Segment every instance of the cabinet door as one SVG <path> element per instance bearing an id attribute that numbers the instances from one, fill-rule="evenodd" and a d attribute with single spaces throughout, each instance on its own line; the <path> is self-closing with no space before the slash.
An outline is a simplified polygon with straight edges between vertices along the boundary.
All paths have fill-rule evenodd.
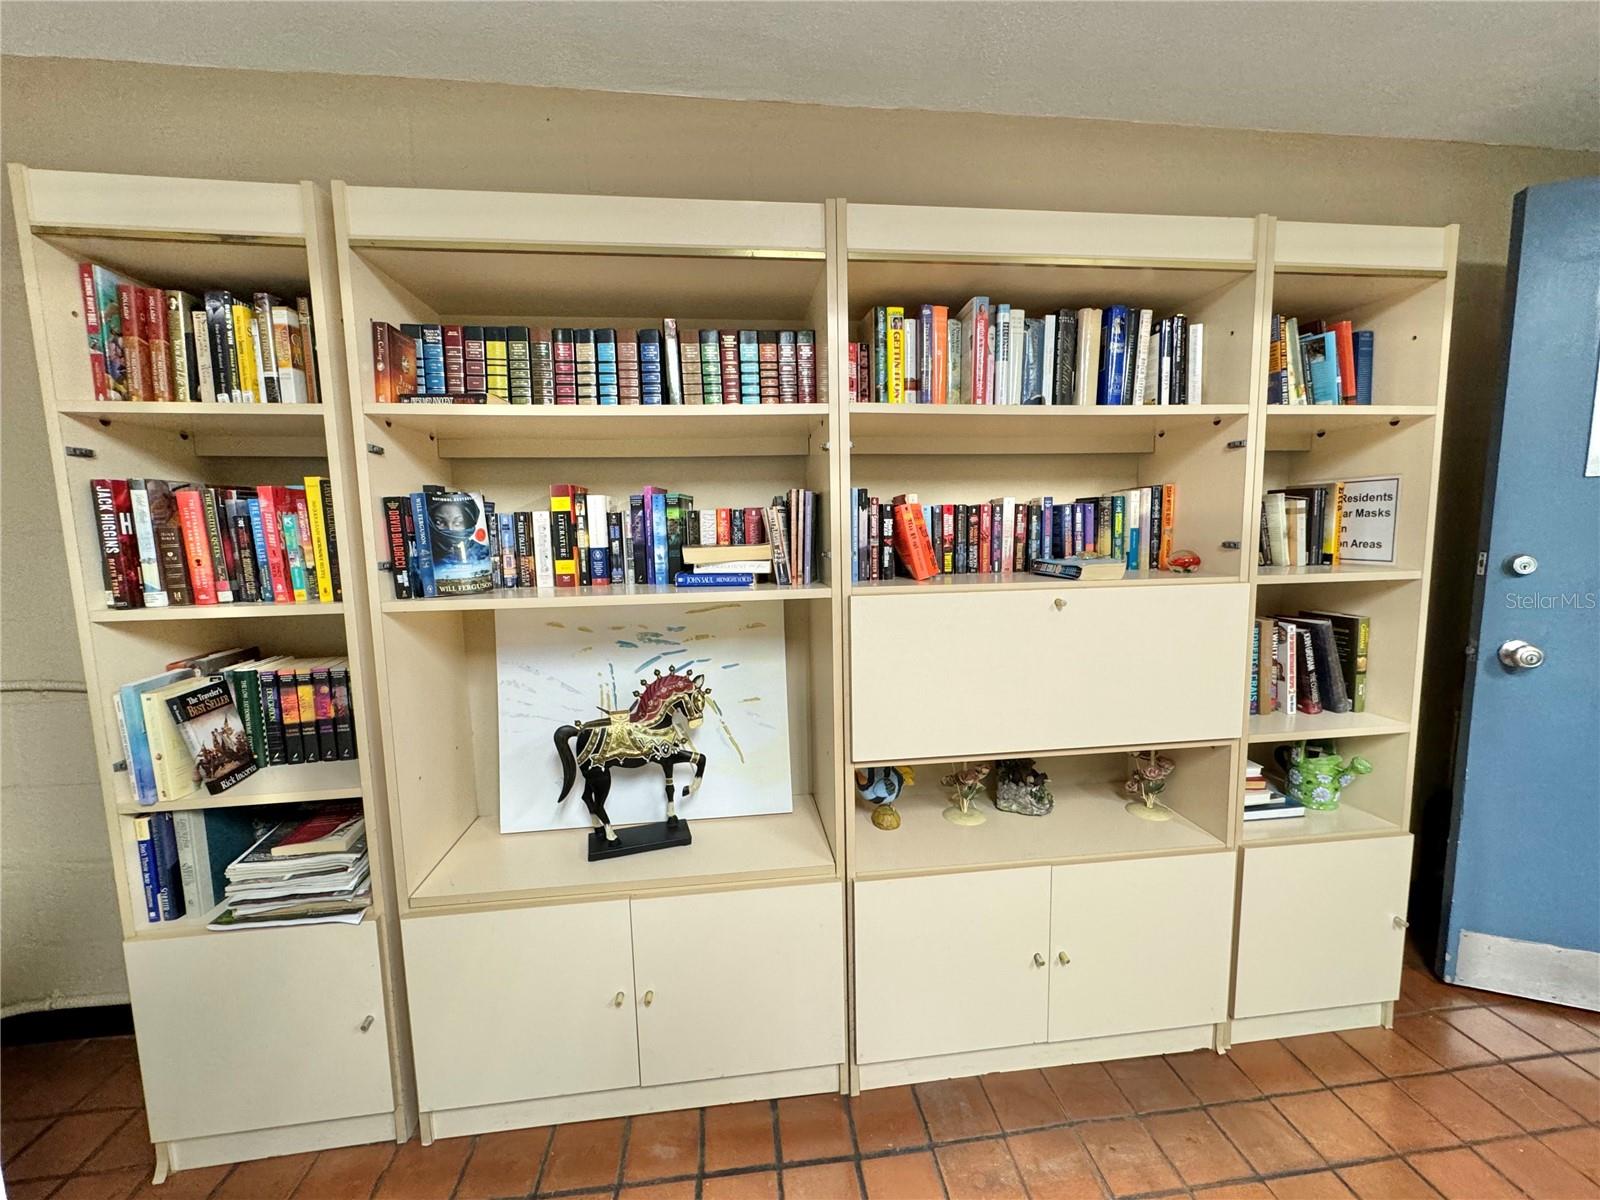
<path id="1" fill-rule="evenodd" d="M 152 1141 L 168 1141 L 392 1112 L 394 1105 L 376 926 L 371 920 L 355 926 L 286 927 L 128 942 L 125 956 Z"/>
<path id="2" fill-rule="evenodd" d="M 1409 834 L 1326 843 L 1248 848 L 1244 850 L 1233 1015 L 1240 1018 L 1393 1000 L 1398 997 L 1413 840 Z"/>
<path id="3" fill-rule="evenodd" d="M 840 1063 L 845 1060 L 845 951 L 842 885 L 834 883 L 646 899 L 631 902 L 641 1082 L 647 1086 Z"/>
<path id="4" fill-rule="evenodd" d="M 1247 598 L 1245 585 L 1210 584 L 1176 587 L 1031 588 L 1016 592 L 851 597 L 852 754 L 860 762 L 1080 747 L 1236 738 L 1242 727 Z M 907 697 L 951 696 L 948 703 L 919 705 L 914 721 L 905 717 Z M 963 671 L 961 664 L 1007 664 L 1007 670 Z"/>
<path id="5" fill-rule="evenodd" d="M 635 1086 L 639 1083 L 628 902 L 619 900 L 405 919 L 402 930 L 420 1108 L 425 1111 Z"/>
<path id="6" fill-rule="evenodd" d="M 1216 1023 L 1226 1018 L 1232 935 L 1235 857 L 1231 851 L 1160 858 L 1069 865 L 1052 868 L 1049 1040 L 1056 1041 Z"/>
<path id="7" fill-rule="evenodd" d="M 856 883 L 855 888 L 855 1015 L 858 1062 L 880 1062 L 1039 1042 L 1046 1040 L 1049 972 L 1044 965 L 1049 944 L 1050 867 L 1033 867 Z"/>

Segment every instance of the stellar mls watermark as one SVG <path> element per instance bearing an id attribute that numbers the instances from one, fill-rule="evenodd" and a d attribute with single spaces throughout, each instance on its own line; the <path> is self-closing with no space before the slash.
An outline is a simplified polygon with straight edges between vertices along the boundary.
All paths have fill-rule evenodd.
<path id="1" fill-rule="evenodd" d="M 1600 599 L 1595 591 L 1586 592 L 1518 593 L 1507 592 L 1504 596 L 1504 605 L 1507 609 L 1520 610 L 1573 610 L 1582 611 L 1593 610 L 1600 605 Z"/>

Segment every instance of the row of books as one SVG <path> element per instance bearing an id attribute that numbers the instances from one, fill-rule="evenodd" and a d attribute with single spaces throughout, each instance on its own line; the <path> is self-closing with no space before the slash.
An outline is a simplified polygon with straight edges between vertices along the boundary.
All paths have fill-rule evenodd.
<path id="1" fill-rule="evenodd" d="M 1313 714 L 1324 712 L 1344 713 L 1365 711 L 1370 640 L 1370 619 L 1367 615 L 1329 611 L 1310 611 L 1297 614 L 1256 618 L 1251 637 L 1250 713 L 1265 714 L 1280 711 Z"/>
<path id="2" fill-rule="evenodd" d="M 372 323 L 376 401 L 383 403 L 481 403 L 603 405 L 808 404 L 817 402 L 815 336 L 813 330 L 682 330 L 675 319 L 665 319 L 662 328 L 629 329 Z"/>
<path id="3" fill-rule="evenodd" d="M 1247 761 L 1243 819 L 1248 822 L 1305 817 L 1306 809 L 1302 804 L 1286 795 L 1279 783 L 1266 776 L 1262 765 L 1252 760 Z"/>
<path id="4" fill-rule="evenodd" d="M 383 498 L 385 536 L 395 596 L 400 599 L 481 594 L 498 588 L 657 585 L 694 586 L 739 586 L 767 580 L 780 585 L 809 584 L 817 579 L 820 537 L 818 494 L 805 489 L 792 489 L 763 506 L 697 510 L 693 496 L 649 485 L 622 502 L 572 484 L 551 485 L 548 510 L 503 512 L 481 494 L 428 485 L 412 494 Z"/>
<path id="5" fill-rule="evenodd" d="M 306 476 L 302 485 L 218 486 L 151 479 L 96 479 L 90 482 L 107 608 L 121 609 L 245 603 L 302 604 L 341 601 L 337 535 L 331 484 L 326 477 Z"/>
<path id="6" fill-rule="evenodd" d="M 976 503 L 924 503 L 913 493 L 898 495 L 887 503 L 860 487 L 851 491 L 851 579 L 855 582 L 886 580 L 901 575 L 920 580 L 941 574 L 1008 574 L 1031 571 L 1071 578 L 1083 577 L 1083 564 L 1098 560 L 1116 571 L 1091 573 L 1094 578 L 1120 577 L 1122 570 L 1168 569 L 1177 507 L 1176 484 L 1160 484 L 1058 503 L 1049 495 L 1021 502 L 1009 496 Z M 1051 569 L 1059 560 L 1069 560 L 1080 569 L 1070 572 Z"/>
<path id="7" fill-rule="evenodd" d="M 213 915 L 211 929 L 358 919 L 370 902 L 370 882 L 364 823 L 358 800 L 296 810 L 285 820 L 264 819 L 265 810 L 229 809 L 166 811 L 133 818 L 133 845 L 146 918 L 151 923 L 171 922 L 188 915 Z"/>
<path id="8" fill-rule="evenodd" d="M 1351 321 L 1300 320 L 1275 313 L 1272 319 L 1269 352 L 1268 404 L 1372 404 L 1374 331 L 1354 329 Z"/>
<path id="9" fill-rule="evenodd" d="M 344 657 L 263 656 L 258 646 L 235 648 L 171 662 L 162 673 L 122 685 L 113 695 L 126 770 L 135 802 L 145 805 L 182 800 L 203 786 L 211 794 L 220 794 L 263 768 L 358 758 L 348 665 Z"/>
<path id="10" fill-rule="evenodd" d="M 96 401 L 279 403 L 318 403 L 310 297 L 299 296 L 288 302 L 266 291 L 236 294 L 224 289 L 208 290 L 199 297 L 183 290 L 152 288 L 92 262 L 78 264 L 89 357 Z"/>
<path id="11" fill-rule="evenodd" d="M 1204 328 L 1180 313 L 1157 319 L 1153 310 L 1124 304 L 1069 309 L 1030 318 L 1023 308 L 974 296 L 955 316 L 943 305 L 875 306 L 862 320 L 863 341 L 850 344 L 849 397 L 850 402 L 925 404 L 1034 405 L 1174 405 L 1202 403 Z"/>
<path id="12" fill-rule="evenodd" d="M 1341 537 L 1346 501 L 1345 482 L 1336 482 L 1272 489 L 1264 494 L 1260 520 L 1258 562 L 1260 566 L 1299 566 L 1338 565 L 1342 562 Z"/>

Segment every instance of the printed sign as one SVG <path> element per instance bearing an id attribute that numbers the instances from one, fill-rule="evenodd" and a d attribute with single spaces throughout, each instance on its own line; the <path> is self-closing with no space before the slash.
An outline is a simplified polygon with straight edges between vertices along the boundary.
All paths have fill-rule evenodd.
<path id="1" fill-rule="evenodd" d="M 1400 484 L 1398 477 L 1345 480 L 1341 515 L 1340 544 L 1341 562 L 1394 563 Z"/>

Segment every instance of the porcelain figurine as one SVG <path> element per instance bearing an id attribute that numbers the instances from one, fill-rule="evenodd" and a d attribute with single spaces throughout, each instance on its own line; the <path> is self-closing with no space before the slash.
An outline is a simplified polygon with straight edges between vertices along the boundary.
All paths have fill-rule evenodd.
<path id="1" fill-rule="evenodd" d="M 1338 809 L 1343 790 L 1353 782 L 1356 776 L 1370 774 L 1373 769 L 1372 763 L 1360 756 L 1353 756 L 1348 761 L 1341 758 L 1331 745 L 1299 743 L 1294 745 L 1280 745 L 1273 750 L 1276 761 L 1284 772 L 1287 794 L 1307 808 L 1326 811 Z"/>
<path id="2" fill-rule="evenodd" d="M 909 766 L 881 766 L 856 769 L 854 773 L 855 783 L 859 796 L 874 806 L 870 821 L 880 830 L 892 830 L 900 827 L 901 817 L 894 804 L 907 785 L 915 785 L 914 769 Z"/>
<path id="3" fill-rule="evenodd" d="M 1144 819 L 1155 821 L 1167 821 L 1173 814 L 1159 799 L 1176 766 L 1172 759 L 1154 750 L 1146 750 L 1131 754 L 1130 775 L 1124 785 L 1124 790 L 1135 797 L 1124 804 L 1127 811 Z"/>
<path id="4" fill-rule="evenodd" d="M 955 824 L 971 826 L 985 823 L 986 817 L 976 806 L 976 801 L 984 792 L 984 782 L 988 775 L 991 764 L 981 763 L 970 765 L 962 763 L 959 770 L 943 776 L 941 784 L 952 789 L 951 804 L 943 813 L 945 819 Z"/>
<path id="5" fill-rule="evenodd" d="M 1002 760 L 996 763 L 997 783 L 995 806 L 1001 811 L 1030 816 L 1044 816 L 1053 810 L 1053 796 L 1048 787 L 1048 775 L 1037 768 L 1033 758 L 1018 759 Z"/>
<path id="6" fill-rule="evenodd" d="M 1170 553 L 1168 560 L 1168 570 L 1177 573 L 1192 573 L 1199 569 L 1202 562 L 1201 558 L 1195 551 L 1187 549 L 1181 549 Z"/>

